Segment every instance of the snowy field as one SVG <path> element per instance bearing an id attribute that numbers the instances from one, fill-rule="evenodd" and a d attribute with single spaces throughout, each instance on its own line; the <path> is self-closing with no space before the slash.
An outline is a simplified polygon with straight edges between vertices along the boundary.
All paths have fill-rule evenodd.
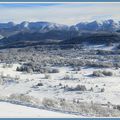
<path id="1" fill-rule="evenodd" d="M 49 51 L 41 51 L 37 53 L 28 52 L 24 55 L 25 52 L 19 52 L 19 58 L 18 53 L 14 53 L 12 50 L 8 52 L 6 51 L 0 53 L 1 57 L 0 70 L 0 109 L 3 109 L 0 112 L 0 117 L 84 117 L 82 116 L 89 117 L 119 117 L 120 115 L 120 72 L 119 63 L 119 55 L 110 55 L 114 53 L 108 50 L 113 50 L 114 47 L 104 48 L 105 51 L 97 51 L 97 49 L 102 46 L 96 46 L 91 52 L 92 46 L 90 46 L 90 50 L 88 51 L 85 49 L 82 51 L 71 50 L 71 55 L 69 50 L 63 50 L 65 51 L 60 50 L 57 52 L 53 50 Z M 32 61 L 35 65 L 27 64 Z M 110 54 L 107 57 L 106 52 Z M 23 113 L 19 114 L 20 110 Z M 9 59 L 7 58 L 9 54 Z M 14 60 L 14 62 L 9 62 L 12 61 Z M 99 56 L 97 52 L 99 52 Z M 2 53 L 6 53 L 6 55 Z"/>
<path id="2" fill-rule="evenodd" d="M 38 98 L 41 99 L 45 97 L 49 97 L 48 98 L 52 96 L 54 97 L 65 98 L 69 100 L 75 99 L 79 99 L 80 101 L 84 101 L 86 98 L 86 101 L 90 102 L 90 101 L 106 104 L 109 102 L 113 104 L 119 104 L 120 96 L 119 92 L 120 90 L 120 81 L 119 79 L 120 75 L 120 70 L 111 69 L 111 68 L 106 69 L 104 70 L 112 71 L 114 74 L 114 76 L 110 77 L 111 76 L 105 77 L 88 77 L 96 70 L 100 70 L 102 69 L 86 68 L 81 68 L 83 69 L 77 72 L 73 71 L 72 72 L 72 68 L 66 67 L 62 67 L 58 68 L 60 72 L 58 73 L 51 73 L 49 74 L 50 78 L 48 79 L 45 78 L 45 74 L 28 73 L 24 73 L 16 71 L 17 66 L 21 66 L 18 64 L 13 64 L 13 67 L 11 68 L 5 68 L 1 67 L 3 66 L 1 63 L 0 68 L 0 72 L 3 76 L 7 77 L 11 77 L 13 80 L 2 81 L 3 80 L 0 81 L 2 85 L 1 84 L 0 91 L 0 96 L 5 96 L 3 97 L 9 96 L 12 94 L 25 94 L 33 96 Z M 61 88 L 61 87 L 65 86 L 74 87 L 78 85 L 78 84 L 85 85 L 88 90 L 92 89 L 93 87 L 93 91 L 88 91 L 84 92 L 78 91 L 66 91 Z M 70 80 L 66 80 L 64 77 L 68 76 L 70 77 Z M 39 83 L 41 83 L 44 85 L 42 86 L 35 86 Z M 103 87 L 105 90 L 102 94 L 101 90 Z M 18 80 L 14 80 L 18 77 L 20 78 Z"/>
<path id="3" fill-rule="evenodd" d="M 25 118 L 71 118 L 84 117 L 82 116 L 71 115 L 67 114 L 54 112 L 40 109 L 28 107 L 24 106 L 18 105 L 13 104 L 4 102 L 0 102 L 0 111 L 1 109 L 0 114 L 0 118 L 14 118 L 12 117 L 18 118 L 22 118 L 20 117 Z"/>

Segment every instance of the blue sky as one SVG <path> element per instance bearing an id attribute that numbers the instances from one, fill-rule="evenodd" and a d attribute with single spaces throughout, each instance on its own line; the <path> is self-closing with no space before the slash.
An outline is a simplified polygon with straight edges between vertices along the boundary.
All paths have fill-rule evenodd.
<path id="1" fill-rule="evenodd" d="M 0 0 L 2 2 L 120 2 L 120 0 L 33 0 L 35 1 L 31 0 Z"/>
<path id="2" fill-rule="evenodd" d="M 15 4 L 11 3 L 10 5 L 9 3 L 7 4 L 7 3 L 2 3 L 0 4 L 0 7 L 41 7 L 41 6 L 55 6 L 55 5 L 59 5 L 58 3 L 42 3 L 40 4 L 40 3 L 38 4 L 38 3 L 30 4 L 30 3 L 27 3 L 25 4 L 25 3 L 14 3 Z M 60 5 L 61 5 L 61 4 Z"/>
<path id="3" fill-rule="evenodd" d="M 100 20 L 111 19 L 120 20 L 120 13 L 119 15 L 120 7 L 120 3 L 36 3 L 32 4 L 28 3 L 15 4 L 13 3 L 9 4 L 5 3 L 7 4 L 0 4 L 0 13 L 1 19 L 0 17 L 0 22 L 7 22 L 12 21 L 16 23 L 18 23 L 24 21 L 46 21 L 65 24 L 71 25 L 74 24 L 81 22 L 91 21 L 96 20 Z"/>

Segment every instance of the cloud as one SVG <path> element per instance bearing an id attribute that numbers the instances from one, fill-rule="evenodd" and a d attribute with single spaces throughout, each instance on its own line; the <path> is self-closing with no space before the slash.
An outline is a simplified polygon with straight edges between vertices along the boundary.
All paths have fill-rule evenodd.
<path id="1" fill-rule="evenodd" d="M 4 22 L 13 21 L 19 23 L 17 22 L 28 21 L 46 21 L 58 23 L 67 24 L 69 25 L 78 23 L 79 22 L 98 20 L 110 19 L 114 19 L 119 20 L 120 18 L 119 12 L 120 10 L 120 3 L 54 3 L 56 4 L 52 3 L 47 4 L 45 3 L 31 4 L 25 3 L 27 4 L 0 4 L 0 13 L 1 19 L 0 17 L 0 22 Z"/>

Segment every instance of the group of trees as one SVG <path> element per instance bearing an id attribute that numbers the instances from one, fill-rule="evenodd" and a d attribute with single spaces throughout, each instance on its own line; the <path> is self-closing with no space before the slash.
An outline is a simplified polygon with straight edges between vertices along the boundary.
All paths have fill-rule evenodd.
<path id="1" fill-rule="evenodd" d="M 104 71 L 106 70 L 102 71 L 98 70 L 99 71 L 93 71 L 93 74 L 91 75 L 98 77 L 111 76 L 113 76 L 113 73 L 110 71 Z"/>
<path id="2" fill-rule="evenodd" d="M 59 70 L 58 69 L 45 66 L 44 67 L 38 64 L 36 64 L 32 62 L 33 63 L 27 63 L 26 65 L 26 63 L 22 65 L 21 66 L 16 68 L 16 71 L 18 71 L 30 73 L 34 72 L 45 73 L 59 73 Z"/>
<path id="3" fill-rule="evenodd" d="M 119 69 L 120 65 L 120 54 L 119 50 L 113 51 L 97 50 L 93 50 L 75 49 L 67 49 L 69 50 L 63 49 L 55 49 L 57 50 L 52 49 L 47 49 L 47 47 L 43 48 L 37 48 L 37 49 L 30 47 L 32 48 L 27 47 L 29 48 L 16 49 L 12 49 L 0 52 L 0 60 L 1 62 L 10 63 L 19 63 L 23 62 L 28 63 L 32 63 L 32 65 L 27 65 L 20 68 L 18 68 L 18 70 L 23 71 L 27 71 L 29 72 L 34 71 L 38 71 L 42 72 L 47 71 L 43 68 L 41 68 L 41 71 L 39 67 L 44 66 L 52 65 L 55 66 L 70 66 L 74 67 L 78 66 L 80 68 L 81 66 L 98 67 L 116 67 L 116 65 Z M 48 47 L 49 48 L 49 45 Z"/>
<path id="4" fill-rule="evenodd" d="M 76 85 L 75 87 L 71 87 L 67 86 L 66 85 L 65 90 L 70 91 L 87 91 L 87 89 L 85 85 Z"/>
<path id="5" fill-rule="evenodd" d="M 111 109 L 106 105 L 107 106 L 103 106 L 100 104 L 95 103 L 91 102 L 74 102 L 74 101 L 72 102 L 68 100 L 64 99 L 56 99 L 44 98 L 42 104 L 48 109 L 56 109 L 63 112 L 67 111 L 68 112 L 69 110 L 69 113 L 73 113 L 82 114 L 90 116 L 103 117 L 116 117 L 120 115 L 120 111 L 116 109 L 111 108 Z"/>

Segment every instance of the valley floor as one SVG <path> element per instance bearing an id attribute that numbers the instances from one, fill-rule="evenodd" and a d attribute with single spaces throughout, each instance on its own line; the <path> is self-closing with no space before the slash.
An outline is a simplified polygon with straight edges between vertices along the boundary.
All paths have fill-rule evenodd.
<path id="1" fill-rule="evenodd" d="M 95 47 L 93 50 L 92 46 L 89 46 L 89 50 L 85 49 L 75 50 L 77 49 L 60 50 L 41 50 L 21 49 L 16 50 L 16 49 L 0 51 L 0 100 L 0 117 L 84 117 L 120 117 L 120 55 L 119 51 L 115 52 L 112 48 L 107 48 L 103 51 L 97 51 Z"/>

